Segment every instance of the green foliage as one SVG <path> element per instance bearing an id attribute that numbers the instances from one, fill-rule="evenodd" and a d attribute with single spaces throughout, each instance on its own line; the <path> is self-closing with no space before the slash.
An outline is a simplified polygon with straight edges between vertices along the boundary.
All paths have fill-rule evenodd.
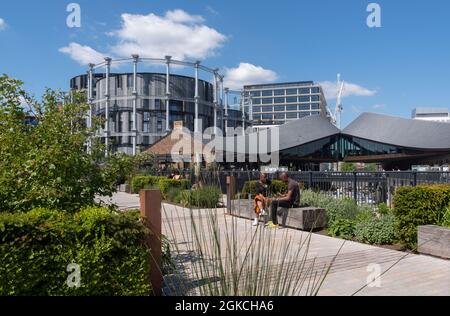
<path id="1" fill-rule="evenodd" d="M 282 181 L 278 180 L 272 180 L 269 189 L 269 195 L 276 195 L 284 193 L 288 192 L 287 191 L 287 184 Z M 254 180 L 252 181 L 248 181 L 244 183 L 244 186 L 242 190 L 242 194 L 247 197 L 250 193 L 253 198 L 256 194 L 256 186 L 258 182 L 258 180 Z"/>
<path id="2" fill-rule="evenodd" d="M 446 227 L 450 228 L 450 204 L 446 209 L 446 210 L 441 221 L 440 226 Z"/>
<path id="3" fill-rule="evenodd" d="M 337 237 L 345 239 L 352 239 L 354 236 L 355 228 L 356 224 L 356 220 L 352 220 L 344 218 L 338 218 L 328 226 L 328 234 L 333 237 Z"/>
<path id="4" fill-rule="evenodd" d="M 446 208 L 450 205 L 450 185 L 425 185 L 427 186 L 407 187 L 398 188 L 394 197 L 394 206 L 393 213 L 396 219 L 398 235 L 401 242 L 410 249 L 416 249 L 417 243 L 417 227 L 421 225 L 439 225 L 444 217 Z"/>
<path id="5" fill-rule="evenodd" d="M 63 104 L 64 98 L 62 93 L 48 89 L 40 102 L 30 97 L 22 87 L 23 83 L 3 75 L 0 80 L 0 211 L 15 212 L 20 211 L 24 212 L 40 207 L 65 210 L 73 212 L 85 206 L 93 204 L 95 195 L 111 195 L 115 190 L 115 186 L 122 171 L 128 172 L 130 164 L 123 155 L 111 155 L 110 160 L 104 157 L 104 148 L 98 138 L 92 138 L 92 149 L 89 154 L 86 149 L 86 145 L 91 135 L 101 122 L 96 119 L 91 130 L 85 127 L 85 114 L 88 108 L 84 93 L 75 93 L 71 101 Z M 29 116 L 35 117 L 38 124 L 32 125 L 26 121 Z"/>
<path id="6" fill-rule="evenodd" d="M 357 223 L 355 227 L 355 239 L 360 242 L 379 245 L 392 244 L 396 241 L 396 236 L 395 219 L 393 215 L 384 215 L 379 217 L 375 216 L 368 218 Z"/>
<path id="7" fill-rule="evenodd" d="M 193 190 L 185 190 L 181 192 L 180 200 L 182 204 L 186 207 L 211 208 L 216 208 L 220 200 L 222 193 L 219 187 L 212 186 L 207 186 Z"/>
<path id="8" fill-rule="evenodd" d="M 178 188 L 182 190 L 189 189 L 190 185 L 190 181 L 183 179 L 179 180 L 169 179 L 165 177 L 155 176 L 137 176 L 132 179 L 132 191 L 135 193 L 139 193 L 140 190 L 145 189 L 156 188 L 160 189 L 164 199 L 167 199 L 167 195 L 170 188 Z"/>
<path id="9" fill-rule="evenodd" d="M 341 166 L 341 170 L 344 172 L 351 172 L 356 171 L 356 165 L 353 163 L 342 163 Z"/>
<path id="10" fill-rule="evenodd" d="M 378 211 L 377 209 L 378 214 L 383 215 L 387 215 L 392 213 L 391 209 L 388 207 L 386 203 L 382 203 L 378 205 Z"/>
<path id="11" fill-rule="evenodd" d="M 74 215 L 67 212 L 54 211 L 42 208 L 26 213 L 0 213 L 0 229 L 1 233 L 0 252 L 0 295 L 75 295 L 149 295 L 151 291 L 148 281 L 149 267 L 149 250 L 145 241 L 148 232 L 140 221 L 138 212 L 117 213 L 104 208 L 91 208 L 82 210 Z M 65 270 L 72 262 L 81 266 L 81 288 L 69 288 L 66 283 L 69 273 Z"/>

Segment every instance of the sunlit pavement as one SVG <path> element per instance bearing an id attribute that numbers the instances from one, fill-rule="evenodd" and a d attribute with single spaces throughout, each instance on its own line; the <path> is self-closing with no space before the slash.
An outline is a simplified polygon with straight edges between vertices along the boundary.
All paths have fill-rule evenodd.
<path id="1" fill-rule="evenodd" d="M 335 261 L 320 290 L 319 295 L 337 295 L 341 296 L 356 295 L 407 296 L 424 295 L 450 296 L 450 261 L 432 257 L 401 252 L 329 237 L 316 234 L 312 234 L 308 258 L 315 259 L 317 266 L 330 263 L 342 247 Z M 185 222 L 190 220 L 190 211 L 181 207 L 167 204 L 163 204 L 163 233 L 180 244 L 185 245 L 190 241 L 186 239 L 189 234 L 183 233 L 181 229 L 174 229 L 181 220 L 180 228 L 186 226 Z M 225 209 L 217 209 L 219 224 L 223 226 L 233 222 L 237 229 L 239 240 L 246 243 L 254 230 L 249 220 L 231 217 L 225 214 Z M 139 196 L 119 193 L 104 201 L 118 205 L 120 209 L 126 209 L 139 208 Z M 308 233 L 290 229 L 283 229 L 275 233 L 275 239 L 290 238 L 294 240 L 304 240 L 308 237 Z M 376 275 L 382 274 L 375 283 L 367 283 Z M 202 216 L 200 211 L 193 211 L 194 218 Z"/>

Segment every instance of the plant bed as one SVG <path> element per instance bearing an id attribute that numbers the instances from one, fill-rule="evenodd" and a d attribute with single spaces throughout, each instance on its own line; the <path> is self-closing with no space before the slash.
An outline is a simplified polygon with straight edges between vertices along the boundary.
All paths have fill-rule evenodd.
<path id="1" fill-rule="evenodd" d="M 448 259 L 450 259 L 450 228 L 443 227 L 432 225 L 427 225 L 423 226 L 418 226 L 418 252 L 422 254 L 432 255 L 433 256 Z"/>

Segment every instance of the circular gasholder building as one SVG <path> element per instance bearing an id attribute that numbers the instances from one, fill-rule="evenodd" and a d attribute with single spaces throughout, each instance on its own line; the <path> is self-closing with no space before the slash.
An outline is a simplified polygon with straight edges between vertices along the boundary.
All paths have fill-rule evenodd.
<path id="1" fill-rule="evenodd" d="M 201 132 L 207 128 L 216 127 L 222 130 L 233 127 L 249 127 L 247 112 L 243 115 L 240 110 L 228 108 L 228 89 L 223 88 L 223 78 L 216 69 L 212 69 L 205 67 L 198 62 L 193 63 L 177 61 L 167 57 L 163 59 L 151 59 L 134 56 L 130 59 L 116 60 L 106 58 L 104 62 L 97 65 L 91 64 L 87 74 L 78 76 L 71 79 L 71 90 L 87 90 L 90 110 L 87 116 L 87 124 L 90 125 L 94 116 L 105 117 L 105 123 L 103 127 L 97 134 L 112 152 L 123 152 L 134 155 L 144 150 L 169 133 L 174 127 L 174 122 L 180 123 L 191 131 L 197 131 Z M 139 63 L 163 64 L 166 68 L 166 73 L 156 73 L 138 72 Z M 111 73 L 111 65 L 129 63 L 133 70 L 129 73 Z M 171 73 L 174 65 L 179 66 L 192 68 L 193 77 Z M 213 78 L 212 82 L 199 79 L 200 72 L 206 72 Z M 202 123 L 195 127 L 196 117 Z"/>

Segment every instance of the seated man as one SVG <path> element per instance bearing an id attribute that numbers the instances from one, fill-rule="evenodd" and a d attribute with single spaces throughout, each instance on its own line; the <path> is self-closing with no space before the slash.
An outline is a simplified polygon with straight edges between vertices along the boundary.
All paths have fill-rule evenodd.
<path id="1" fill-rule="evenodd" d="M 254 202 L 255 202 L 254 208 L 256 216 L 254 220 L 253 226 L 257 226 L 259 222 L 259 217 L 263 215 L 265 215 L 267 204 L 268 189 L 270 185 L 270 182 L 265 174 L 261 173 L 260 178 L 256 185 L 256 194 Z"/>
<path id="2" fill-rule="evenodd" d="M 283 173 L 279 179 L 288 184 L 288 190 L 287 194 L 277 199 L 272 201 L 271 210 L 271 222 L 267 223 L 270 228 L 278 228 L 278 208 L 287 208 L 287 209 L 299 206 L 300 194 L 299 187 L 299 183 L 289 177 L 287 173 Z"/>

